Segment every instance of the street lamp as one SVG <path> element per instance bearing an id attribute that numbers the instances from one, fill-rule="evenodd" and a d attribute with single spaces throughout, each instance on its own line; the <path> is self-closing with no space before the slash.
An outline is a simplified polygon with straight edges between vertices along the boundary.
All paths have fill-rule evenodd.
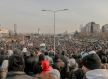
<path id="1" fill-rule="evenodd" d="M 52 12 L 54 15 L 54 52 L 56 47 L 55 44 L 55 31 L 56 33 L 55 28 L 55 14 L 60 11 L 65 11 L 69 9 L 61 9 L 59 10 L 41 10 L 44 11 Z"/>

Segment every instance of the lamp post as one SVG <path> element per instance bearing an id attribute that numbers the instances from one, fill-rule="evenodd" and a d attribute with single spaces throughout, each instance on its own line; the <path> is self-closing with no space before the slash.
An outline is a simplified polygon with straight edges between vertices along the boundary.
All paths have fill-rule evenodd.
<path id="1" fill-rule="evenodd" d="M 54 20 L 54 52 L 56 48 L 55 41 L 56 41 L 55 38 L 56 33 L 55 28 L 55 23 L 56 25 L 55 20 L 55 16 L 57 12 L 69 10 L 67 9 L 62 9 L 58 10 L 43 10 L 41 11 L 46 11 L 54 13 L 53 14 L 54 18 L 53 22 Z"/>

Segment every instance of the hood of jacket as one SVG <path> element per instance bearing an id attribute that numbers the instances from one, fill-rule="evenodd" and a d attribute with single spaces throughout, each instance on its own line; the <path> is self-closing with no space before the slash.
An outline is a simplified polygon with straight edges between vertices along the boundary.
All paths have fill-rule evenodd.
<path id="1" fill-rule="evenodd" d="M 44 60 L 43 62 L 42 60 L 42 68 L 43 72 L 47 72 L 52 70 L 52 67 L 50 65 L 48 60 Z"/>

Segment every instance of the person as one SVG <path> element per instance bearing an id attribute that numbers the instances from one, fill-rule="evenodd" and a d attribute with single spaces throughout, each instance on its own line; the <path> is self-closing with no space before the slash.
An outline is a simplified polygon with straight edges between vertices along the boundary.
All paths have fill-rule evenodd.
<path id="1" fill-rule="evenodd" d="M 8 63 L 9 61 L 7 60 L 9 59 L 4 56 L 1 56 L 0 54 L 0 79 L 5 79 L 7 75 L 8 69 Z"/>
<path id="2" fill-rule="evenodd" d="M 55 69 L 54 68 L 52 72 L 49 72 L 49 79 L 60 79 L 60 72 L 57 70 Z"/>
<path id="3" fill-rule="evenodd" d="M 35 55 L 38 56 L 41 54 L 42 54 L 39 48 L 37 46 L 35 49 Z"/>
<path id="4" fill-rule="evenodd" d="M 78 68 L 78 65 L 76 61 L 73 57 L 70 57 L 70 59 L 68 61 L 69 70 L 71 71 L 71 69 Z"/>
<path id="5" fill-rule="evenodd" d="M 83 67 L 82 68 L 85 73 L 85 75 L 84 79 L 108 79 L 108 70 L 106 69 L 101 69 L 101 60 L 98 55 L 97 55 L 95 51 L 91 51 L 89 52 L 83 53 L 82 56 L 82 61 Z"/>
<path id="6" fill-rule="evenodd" d="M 45 43 L 41 43 L 40 46 L 40 51 L 42 52 L 46 51 L 46 47 Z"/>
<path id="7" fill-rule="evenodd" d="M 13 51 L 11 47 L 8 49 L 7 55 L 8 53 L 8 57 L 9 57 L 13 55 Z"/>
<path id="8" fill-rule="evenodd" d="M 30 56 L 30 52 L 28 51 L 27 47 L 24 47 L 22 51 L 22 54 L 25 56 Z"/>
<path id="9" fill-rule="evenodd" d="M 64 66 L 61 70 L 61 75 L 62 73 L 61 78 L 64 79 L 68 77 L 69 68 L 68 63 L 68 59 L 70 59 L 66 56 L 66 52 L 64 51 L 62 51 L 62 53 L 60 57 L 63 62 L 64 62 Z"/>
<path id="10" fill-rule="evenodd" d="M 59 70 L 60 74 L 61 74 L 61 78 L 63 78 L 64 74 L 62 73 L 65 66 L 65 64 L 63 60 L 61 59 L 60 55 L 56 54 L 54 60 L 53 68 Z M 65 71 L 64 70 L 64 72 L 65 72 Z M 66 75 L 66 74 L 65 73 L 65 75 Z"/>
<path id="11" fill-rule="evenodd" d="M 41 63 L 44 59 L 45 61 L 45 57 L 42 53 L 39 57 L 39 59 L 38 63 L 34 63 L 33 71 L 35 75 L 40 74 L 42 71 Z"/>
<path id="12" fill-rule="evenodd" d="M 36 78 L 34 79 L 41 79 L 39 78 L 44 79 L 60 79 L 60 72 L 58 70 L 54 69 L 50 66 L 50 64 L 48 60 L 44 60 L 44 62 L 43 60 L 41 64 L 42 66 L 42 71 L 40 75 L 36 75 Z"/>
<path id="13" fill-rule="evenodd" d="M 25 66 L 25 62 L 23 57 L 24 56 L 20 54 L 16 54 L 12 56 L 11 57 L 9 60 L 9 69 L 8 67 L 9 71 L 7 75 L 7 79 L 34 79 L 32 77 L 25 74 L 24 70 Z"/>
<path id="14" fill-rule="evenodd" d="M 53 59 L 49 56 L 47 51 L 43 53 L 45 54 L 45 60 L 48 60 L 52 66 L 53 64 Z"/>
<path id="15" fill-rule="evenodd" d="M 84 75 L 81 65 L 81 61 L 79 60 L 77 63 L 76 61 L 73 57 L 69 59 L 69 63 L 68 63 L 70 68 L 69 77 L 69 79 L 83 79 Z"/>
<path id="16" fill-rule="evenodd" d="M 33 54 L 32 52 L 30 56 L 26 56 L 25 59 L 25 65 L 26 65 L 24 70 L 27 75 L 33 76 L 34 75 L 33 70 L 33 69 L 35 62 L 35 56 Z"/>
<path id="17" fill-rule="evenodd" d="M 2 47 L 0 49 L 0 55 L 6 55 L 5 49 Z"/>

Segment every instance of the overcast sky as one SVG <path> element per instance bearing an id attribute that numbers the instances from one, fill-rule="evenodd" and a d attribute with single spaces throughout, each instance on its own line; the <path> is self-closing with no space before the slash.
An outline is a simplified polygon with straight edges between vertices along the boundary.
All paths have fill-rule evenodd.
<path id="1" fill-rule="evenodd" d="M 108 23 L 108 0 L 0 0 L 0 24 L 6 28 L 13 29 L 13 25 L 16 24 L 17 24 L 18 33 L 19 32 L 33 32 L 34 34 L 35 30 L 37 33 L 37 29 L 40 28 L 40 32 L 43 33 L 53 33 L 53 13 L 49 12 L 42 12 L 41 10 L 45 9 L 48 10 L 57 10 L 66 8 L 70 10 L 67 11 L 64 11 L 56 13 L 56 33 L 60 33 L 65 31 L 72 32 L 79 29 L 79 28 L 81 24 L 85 25 L 87 23 L 91 21 L 95 21 L 96 23 L 101 25 L 101 26 Z"/>

